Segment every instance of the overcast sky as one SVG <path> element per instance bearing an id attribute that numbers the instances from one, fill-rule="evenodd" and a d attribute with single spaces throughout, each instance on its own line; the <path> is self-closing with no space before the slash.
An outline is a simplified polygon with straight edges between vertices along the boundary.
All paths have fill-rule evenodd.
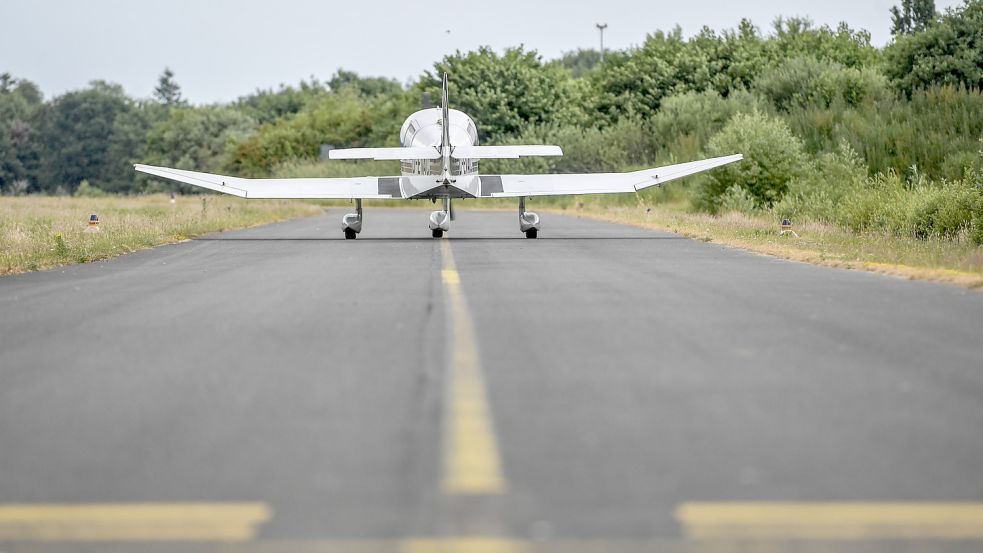
<path id="1" fill-rule="evenodd" d="M 38 82 L 47 98 L 85 85 L 93 78 L 122 84 L 129 94 L 148 98 L 163 67 L 171 67 L 187 98 L 194 103 L 228 101 L 255 90 L 316 76 L 326 80 L 339 66 L 366 75 L 384 75 L 406 83 L 448 53 L 489 45 L 497 49 L 522 44 L 549 59 L 576 48 L 598 47 L 597 22 L 607 23 L 604 46 L 619 49 L 642 43 L 647 33 L 679 25 L 688 37 L 705 25 L 715 29 L 732 28 L 745 16 L 765 30 L 778 15 L 800 15 L 834 26 L 840 21 L 871 31 L 874 43 L 882 46 L 890 39 L 890 6 L 901 0 L 760 0 L 744 3 L 722 0 L 611 0 L 543 2 L 532 0 L 507 0 L 420 2 L 401 0 L 349 0 L 344 2 L 301 0 L 0 0 L 0 70 Z M 961 0 L 936 0 L 938 9 L 960 4 Z"/>

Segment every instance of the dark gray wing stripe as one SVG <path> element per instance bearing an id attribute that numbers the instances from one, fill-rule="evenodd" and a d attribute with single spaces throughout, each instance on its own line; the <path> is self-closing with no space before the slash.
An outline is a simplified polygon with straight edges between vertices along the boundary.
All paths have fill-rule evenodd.
<path id="1" fill-rule="evenodd" d="M 480 176 L 480 195 L 483 197 L 488 197 L 495 193 L 503 193 L 503 187 L 502 178 L 499 176 Z"/>
<path id="2" fill-rule="evenodd" d="M 378 178 L 378 193 L 381 195 L 389 195 L 393 198 L 402 198 L 398 177 Z"/>

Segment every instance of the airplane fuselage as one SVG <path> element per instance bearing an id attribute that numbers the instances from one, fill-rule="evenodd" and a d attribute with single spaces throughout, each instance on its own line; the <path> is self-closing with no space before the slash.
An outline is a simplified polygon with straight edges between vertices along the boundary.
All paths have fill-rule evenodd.
<path id="1" fill-rule="evenodd" d="M 437 159 L 413 159 L 401 160 L 401 175 L 406 176 L 432 176 L 436 179 L 443 177 L 451 177 L 442 186 L 428 191 L 422 196 L 431 198 L 454 197 L 473 197 L 470 184 L 478 173 L 479 164 L 477 159 L 457 159 L 447 155 Z M 399 134 L 401 146 L 405 148 L 432 148 L 440 152 L 443 133 L 442 109 L 437 108 L 419 110 L 411 115 L 403 123 Z M 450 147 L 449 154 L 458 146 L 478 146 L 477 128 L 473 120 L 466 113 L 449 108 L 449 125 L 447 130 Z"/>

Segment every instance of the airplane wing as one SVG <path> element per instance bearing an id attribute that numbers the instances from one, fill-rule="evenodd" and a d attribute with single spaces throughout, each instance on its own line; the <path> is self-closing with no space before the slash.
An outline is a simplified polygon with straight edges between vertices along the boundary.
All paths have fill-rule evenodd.
<path id="1" fill-rule="evenodd" d="M 134 165 L 137 171 L 245 198 L 256 199 L 400 199 L 420 196 L 436 186 L 433 176 L 321 178 L 252 179 L 144 165 Z M 741 154 L 727 156 L 626 173 L 513 175 L 475 175 L 466 177 L 471 184 L 462 188 L 479 197 L 512 197 L 633 192 L 744 159 Z M 458 188 L 465 184 L 464 178 L 459 177 Z"/>
<path id="2" fill-rule="evenodd" d="M 698 173 L 743 159 L 741 154 L 703 160 L 626 173 L 558 174 L 523 175 L 481 175 L 480 197 L 508 197 L 593 194 L 633 192 L 652 186 L 660 185 L 673 180 Z"/>
<path id="3" fill-rule="evenodd" d="M 148 174 L 209 189 L 215 191 L 251 199 L 275 198 L 286 199 L 292 198 L 323 199 L 402 199 L 399 177 L 308 178 L 274 179 L 250 179 L 137 164 L 134 169 Z"/>

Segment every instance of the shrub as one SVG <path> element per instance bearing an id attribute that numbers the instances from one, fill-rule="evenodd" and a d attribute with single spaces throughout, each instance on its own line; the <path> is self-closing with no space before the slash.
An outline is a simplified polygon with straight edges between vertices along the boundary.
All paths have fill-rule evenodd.
<path id="1" fill-rule="evenodd" d="M 651 126 L 639 120 L 626 118 L 604 128 L 586 128 L 570 125 L 545 125 L 531 128 L 516 137 L 502 141 L 506 144 L 558 144 L 563 150 L 563 157 L 530 157 L 517 160 L 490 160 L 481 162 L 481 171 L 488 173 L 542 173 L 546 172 L 567 173 L 596 172 L 614 172 L 652 166 L 655 162 L 656 145 Z"/>
<path id="2" fill-rule="evenodd" d="M 716 212 L 725 191 L 736 184 L 753 196 L 757 205 L 768 206 L 781 199 L 787 190 L 789 182 L 801 176 L 807 162 L 800 139 L 794 136 L 783 121 L 759 113 L 735 115 L 726 126 L 709 141 L 707 153 L 712 156 L 721 156 L 739 153 L 744 154 L 744 160 L 721 167 L 709 173 L 699 199 L 700 206 L 712 212 Z"/>
<path id="3" fill-rule="evenodd" d="M 859 187 L 843 201 L 840 223 L 857 232 L 870 231 L 888 232 L 897 236 L 949 238 L 956 238 L 964 231 L 968 230 L 970 239 L 975 241 L 978 231 L 976 222 L 983 212 L 983 186 L 970 180 L 961 180 L 936 184 L 923 180 L 905 182 L 893 173 L 885 175 L 881 174 L 868 180 L 865 186 Z"/>
<path id="4" fill-rule="evenodd" d="M 109 194 L 99 188 L 90 184 L 88 180 L 83 180 L 76 189 L 73 195 L 77 197 L 93 197 L 91 198 L 105 197 Z"/>
<path id="5" fill-rule="evenodd" d="M 852 68 L 830 61 L 819 60 L 811 57 L 790 58 L 778 66 L 764 72 L 756 81 L 755 88 L 767 98 L 780 110 L 788 112 L 795 108 L 814 106 L 825 108 L 837 101 L 841 101 L 850 106 L 858 106 L 868 100 L 874 100 L 886 97 L 888 93 L 888 81 L 875 70 L 864 68 Z"/>
<path id="6" fill-rule="evenodd" d="M 938 22 L 922 32 L 896 38 L 895 42 L 885 49 L 885 70 L 898 89 L 909 95 L 917 89 L 936 84 L 960 85 L 975 88 L 983 88 L 983 65 L 979 62 L 983 57 L 983 0 L 966 0 L 965 5 L 948 10 Z"/>
<path id="7" fill-rule="evenodd" d="M 743 188 L 737 185 L 730 186 L 721 196 L 718 208 L 720 213 L 735 212 L 749 214 L 755 211 L 757 207 L 754 197 Z"/>
<path id="8" fill-rule="evenodd" d="M 762 110 L 765 105 L 760 97 L 746 91 L 738 91 L 725 98 L 715 91 L 709 90 L 702 92 L 689 92 L 668 97 L 663 102 L 658 112 L 652 119 L 652 129 L 660 146 L 670 149 L 685 137 L 694 137 L 701 149 L 713 134 L 717 132 L 737 113 L 751 113 Z"/>
<path id="9" fill-rule="evenodd" d="M 839 207 L 846 195 L 864 185 L 867 175 L 867 168 L 860 156 L 854 151 L 846 141 L 841 141 L 836 151 L 824 153 L 818 156 L 799 177 L 790 182 L 788 192 L 781 201 L 773 205 L 773 211 L 780 217 L 804 218 L 831 223 L 837 219 Z"/>

